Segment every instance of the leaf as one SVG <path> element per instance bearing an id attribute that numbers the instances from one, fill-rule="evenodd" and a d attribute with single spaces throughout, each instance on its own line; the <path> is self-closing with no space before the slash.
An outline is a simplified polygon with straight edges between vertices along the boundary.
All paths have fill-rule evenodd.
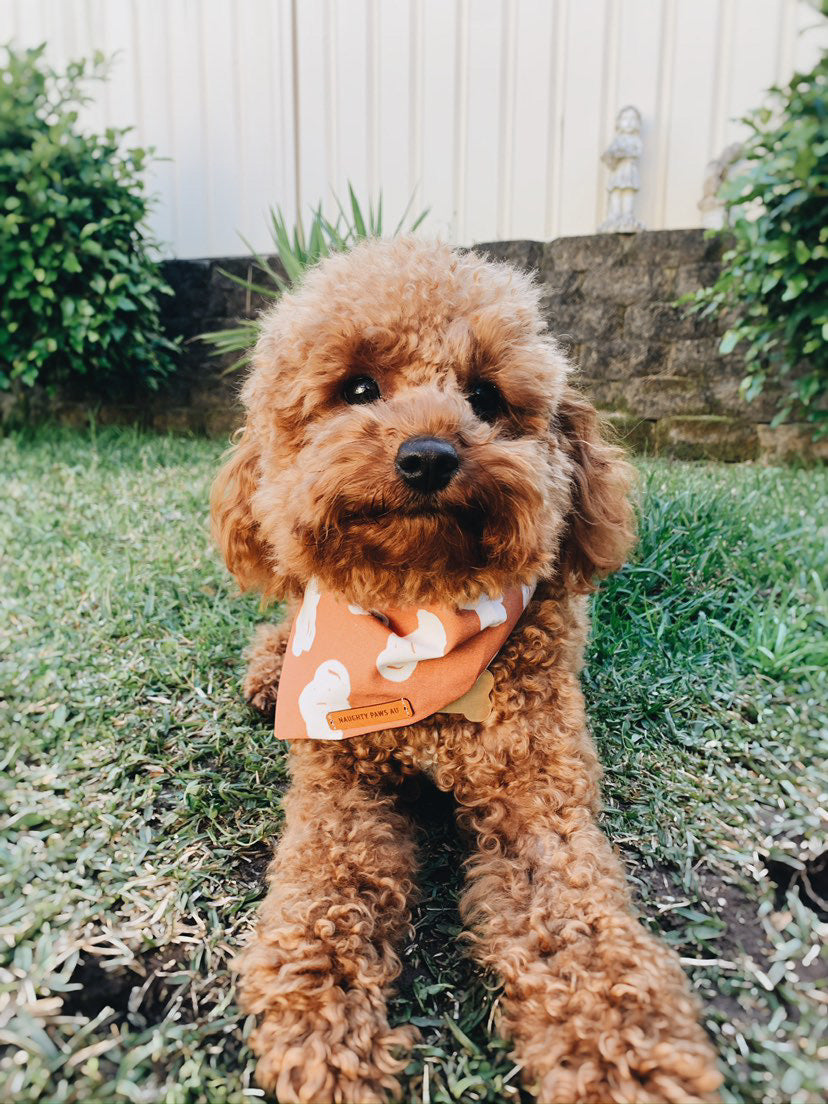
<path id="1" fill-rule="evenodd" d="M 742 339 L 742 333 L 738 330 L 730 330 L 725 333 L 719 345 L 719 354 L 724 355 L 731 353 Z"/>
<path id="2" fill-rule="evenodd" d="M 280 291 L 286 290 L 290 285 L 279 272 L 271 266 L 266 257 L 256 251 L 243 235 L 239 235 L 251 254 L 254 258 L 257 265 L 273 282 Z"/>
<path id="3" fill-rule="evenodd" d="M 480 1050 L 462 1030 L 456 1022 L 446 1013 L 443 1021 L 460 1044 L 467 1052 L 475 1056 L 480 1054 Z"/>
<path id="4" fill-rule="evenodd" d="M 281 289 L 261 284 L 244 277 L 242 277 L 218 266 L 217 271 L 232 282 L 250 292 L 273 298 L 278 298 L 280 293 Z"/>
<path id="5" fill-rule="evenodd" d="M 430 208 L 425 208 L 410 226 L 409 231 L 412 233 L 418 229 L 430 212 Z"/>
<path id="6" fill-rule="evenodd" d="M 786 289 L 782 296 L 782 301 L 786 302 L 797 298 L 808 285 L 808 277 L 803 273 L 798 273 L 788 279 Z"/>
<path id="7" fill-rule="evenodd" d="M 295 245 L 291 244 L 287 231 L 284 217 L 279 210 L 273 222 L 275 233 L 275 242 L 280 260 L 284 268 L 290 283 L 295 284 L 300 280 L 305 268 L 303 249 L 300 243 L 301 221 L 297 223 L 295 234 Z"/>
<path id="8" fill-rule="evenodd" d="M 349 181 L 348 187 L 355 230 L 357 238 L 364 239 L 368 236 L 365 224 L 358 200 L 352 185 Z"/>

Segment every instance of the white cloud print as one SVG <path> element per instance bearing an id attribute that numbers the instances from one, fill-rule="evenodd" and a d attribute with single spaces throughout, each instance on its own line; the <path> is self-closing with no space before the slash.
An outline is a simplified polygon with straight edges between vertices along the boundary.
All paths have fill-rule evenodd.
<path id="1" fill-rule="evenodd" d="M 319 665 L 311 682 L 307 684 L 300 694 L 298 700 L 299 710 L 305 723 L 308 737 L 315 739 L 342 738 L 342 730 L 331 729 L 326 720 L 328 712 L 341 710 L 350 708 L 350 678 L 347 670 L 341 662 L 335 659 L 330 659 Z"/>
<path id="2" fill-rule="evenodd" d="M 304 651 L 309 651 L 315 638 L 317 609 L 320 598 L 320 591 L 318 581 L 312 577 L 308 582 L 302 604 L 296 616 L 292 645 L 291 649 L 294 656 L 299 657 Z"/>
<path id="3" fill-rule="evenodd" d="M 436 615 L 428 611 L 420 609 L 417 614 L 418 628 L 405 636 L 390 633 L 385 648 L 377 658 L 377 669 L 382 676 L 390 681 L 401 682 L 409 678 L 421 660 L 442 657 L 445 653 L 447 638 L 444 626 Z"/>
<path id="4" fill-rule="evenodd" d="M 473 601 L 460 605 L 458 609 L 477 612 L 480 622 L 481 631 L 491 627 L 505 623 L 507 619 L 507 612 L 502 594 L 493 599 L 486 595 L 482 595 Z"/>

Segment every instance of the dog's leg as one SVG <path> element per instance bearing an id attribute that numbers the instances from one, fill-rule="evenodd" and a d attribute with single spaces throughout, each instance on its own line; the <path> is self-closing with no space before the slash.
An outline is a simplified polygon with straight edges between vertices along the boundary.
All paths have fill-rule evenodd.
<path id="1" fill-rule="evenodd" d="M 395 810 L 393 797 L 359 781 L 350 749 L 341 744 L 297 743 L 291 751 L 292 786 L 285 800 L 286 825 L 268 874 L 270 889 L 261 909 L 257 933 L 241 958 L 241 1004 L 262 1019 L 250 1042 L 259 1058 L 256 1078 L 284 1104 L 295 1102 L 370 1104 L 399 1096 L 400 1088 L 396 1075 L 406 1064 L 404 1053 L 416 1038 L 415 1029 L 388 1027 L 385 996 L 401 969 L 395 947 L 407 928 L 416 862 L 413 828 L 408 819 Z"/>
<path id="2" fill-rule="evenodd" d="M 697 1021 L 698 1009 L 674 952 L 650 934 L 634 918 L 621 864 L 594 822 L 599 769 L 583 720 L 580 694 L 570 677 L 564 675 L 547 712 L 528 713 L 524 701 L 498 729 L 484 734 L 466 767 L 467 779 L 456 788 L 462 817 L 477 835 L 479 848 L 470 865 L 469 880 L 461 908 L 472 930 L 478 959 L 503 979 L 502 1030 L 513 1042 L 525 1083 L 541 1102 L 661 1102 L 691 1102 L 715 1099 L 720 1079 L 712 1049 Z"/>
<path id="3" fill-rule="evenodd" d="M 266 717 L 272 717 L 275 709 L 276 697 L 291 621 L 287 620 L 277 624 L 262 623 L 257 628 L 250 648 L 248 666 L 243 685 L 243 692 L 246 700 Z"/>

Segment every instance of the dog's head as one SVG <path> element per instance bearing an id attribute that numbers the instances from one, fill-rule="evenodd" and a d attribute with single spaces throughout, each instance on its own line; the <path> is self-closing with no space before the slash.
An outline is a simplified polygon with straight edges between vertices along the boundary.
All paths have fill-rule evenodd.
<path id="1" fill-rule="evenodd" d="M 410 238 L 366 243 L 324 262 L 266 316 L 243 397 L 248 416 L 239 440 L 215 483 L 212 502 L 214 530 L 228 566 L 244 588 L 259 588 L 272 597 L 301 593 L 311 575 L 361 605 L 451 601 L 546 577 L 577 590 L 588 590 L 592 577 L 618 568 L 630 545 L 629 470 L 619 451 L 602 440 L 593 408 L 566 385 L 567 361 L 544 327 L 533 282 L 511 268 Z"/>

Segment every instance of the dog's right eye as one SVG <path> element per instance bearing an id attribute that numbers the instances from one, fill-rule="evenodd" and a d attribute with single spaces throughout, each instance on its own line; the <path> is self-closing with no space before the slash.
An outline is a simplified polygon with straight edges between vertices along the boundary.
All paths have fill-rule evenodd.
<path id="1" fill-rule="evenodd" d="M 380 389 L 376 381 L 371 376 L 357 376 L 347 381 L 343 387 L 342 394 L 345 401 L 351 405 L 369 404 L 378 401 L 381 397 Z"/>

